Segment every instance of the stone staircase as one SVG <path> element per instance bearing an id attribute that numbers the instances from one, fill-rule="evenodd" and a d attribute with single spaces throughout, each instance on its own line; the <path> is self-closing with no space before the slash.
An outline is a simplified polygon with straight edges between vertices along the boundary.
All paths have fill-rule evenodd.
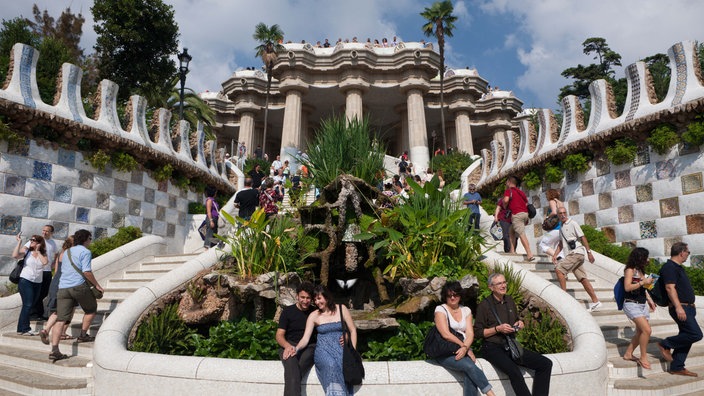
<path id="1" fill-rule="evenodd" d="M 16 334 L 16 322 L 2 330 L 0 338 L 0 396 L 11 395 L 92 395 L 92 365 L 93 343 L 78 343 L 74 340 L 60 341 L 60 348 L 62 352 L 71 356 L 69 359 L 53 362 L 47 358 L 51 347 L 42 344 L 39 336 L 29 337 Z M 95 335 L 103 321 L 124 299 L 139 288 L 196 256 L 195 254 L 156 256 L 132 265 L 122 272 L 119 276 L 101 280 L 101 284 L 105 290 L 104 298 L 98 302 L 98 312 L 89 333 Z M 81 309 L 77 308 L 68 332 L 75 337 L 80 333 L 83 314 Z M 45 321 L 32 321 L 32 328 L 38 331 L 43 328 Z"/>
<path id="2" fill-rule="evenodd" d="M 592 315 L 600 326 L 606 342 L 607 348 L 609 374 L 608 395 L 621 396 L 649 395 L 653 396 L 692 395 L 704 395 L 704 343 L 698 343 L 693 345 L 686 362 L 688 369 L 699 374 L 697 378 L 672 375 L 667 372 L 668 364 L 661 356 L 656 344 L 663 338 L 676 334 L 678 330 L 677 326 L 665 310 L 663 315 L 651 314 L 652 333 L 648 349 L 648 354 L 652 369 L 647 371 L 634 362 L 623 360 L 622 356 L 635 331 L 635 324 L 628 320 L 623 312 L 618 310 L 613 295 L 613 285 L 604 285 L 594 279 L 590 279 L 602 306 Z M 559 286 L 554 270 L 554 266 L 546 256 L 536 256 L 537 260 L 530 262 L 523 261 L 523 256 L 506 254 L 522 267 Z M 591 301 L 581 284 L 570 273 L 567 284 L 567 293 L 583 303 L 585 310 Z M 639 348 L 634 355 L 640 355 Z"/>

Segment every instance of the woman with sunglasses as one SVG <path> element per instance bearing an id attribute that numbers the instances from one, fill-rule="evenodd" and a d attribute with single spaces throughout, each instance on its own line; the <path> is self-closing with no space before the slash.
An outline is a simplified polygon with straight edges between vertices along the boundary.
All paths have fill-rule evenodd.
<path id="1" fill-rule="evenodd" d="M 493 396 L 494 392 L 483 371 L 475 364 L 476 358 L 471 348 L 474 337 L 473 323 L 471 309 L 460 304 L 462 291 L 462 285 L 457 281 L 452 281 L 445 284 L 441 291 L 441 298 L 446 303 L 436 306 L 434 316 L 435 325 L 443 338 L 458 345 L 457 351 L 452 355 L 435 359 L 437 363 L 449 370 L 462 372 L 464 376 L 463 395 L 475 395 L 477 389 L 489 396 Z M 450 332 L 450 328 L 458 332 L 463 338 L 458 337 Z"/>
<path id="2" fill-rule="evenodd" d="M 37 299 L 39 298 L 42 284 L 44 268 L 49 265 L 45 242 L 43 237 L 39 235 L 33 235 L 30 240 L 29 248 L 22 246 L 21 233 L 16 236 L 17 244 L 13 251 L 13 258 L 18 259 L 24 258 L 24 266 L 21 272 L 18 285 L 18 289 L 22 302 L 22 306 L 18 321 L 17 330 L 18 334 L 26 336 L 33 336 L 39 334 L 32 330 L 30 324 L 30 312 Z"/>

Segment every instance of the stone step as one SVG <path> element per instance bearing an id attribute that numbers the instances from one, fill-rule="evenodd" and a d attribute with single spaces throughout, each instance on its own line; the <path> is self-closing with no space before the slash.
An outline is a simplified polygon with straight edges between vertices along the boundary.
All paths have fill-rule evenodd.
<path id="1" fill-rule="evenodd" d="M 689 377 L 676 375 L 672 375 L 666 372 L 650 374 L 648 370 L 643 370 L 642 377 L 635 377 L 627 379 L 616 379 L 613 383 L 612 388 L 608 392 L 610 396 L 630 396 L 634 394 L 660 396 L 670 396 L 676 393 L 680 394 L 684 393 L 695 392 L 700 395 L 704 392 L 704 366 L 688 366 L 688 370 L 698 373 L 700 377 Z"/>
<path id="2" fill-rule="evenodd" d="M 198 254 L 173 254 L 169 255 L 163 255 L 155 256 L 150 259 L 150 262 L 178 262 L 182 263 L 187 261 L 198 256 Z"/>
<path id="3" fill-rule="evenodd" d="M 10 366 L 4 363 L 0 363 L 0 389 L 18 393 L 35 395 L 39 394 L 64 395 L 91 395 L 91 390 L 88 386 L 88 382 L 87 378 L 67 378 L 47 374 L 39 375 L 33 370 L 29 370 Z M 47 353 L 47 362 L 48 360 L 48 351 Z"/>
<path id="4" fill-rule="evenodd" d="M 149 279 L 153 280 L 168 273 L 172 269 L 160 269 L 158 270 L 129 270 L 125 271 L 123 275 L 123 279 Z"/>
<path id="5" fill-rule="evenodd" d="M 44 345 L 39 336 L 22 336 L 15 333 L 2 333 L 2 343 L 6 345 L 11 345 L 14 347 L 38 350 L 45 350 L 47 359 L 50 351 L 50 346 Z M 93 347 L 93 342 L 77 342 L 75 338 L 71 340 L 64 340 L 60 341 L 59 346 L 62 353 L 72 356 L 79 356 L 86 359 L 92 359 Z M 69 328 L 68 333 L 74 337 L 80 334 L 80 323 L 75 326 L 72 324 Z M 88 333 L 93 336 L 97 334 L 99 326 L 91 326 Z"/>
<path id="6" fill-rule="evenodd" d="M 656 344 L 661 339 L 657 339 L 648 345 L 647 351 L 648 359 L 651 364 L 651 371 L 638 366 L 635 361 L 626 361 L 621 357 L 622 351 L 625 351 L 626 345 L 618 349 L 609 349 L 609 351 L 615 351 L 618 353 L 615 357 L 609 352 L 610 377 L 612 380 L 624 378 L 627 379 L 635 377 L 639 375 L 650 375 L 660 373 L 667 372 L 669 368 L 669 364 L 663 359 Z M 694 344 L 691 349 L 686 361 L 687 367 L 694 366 L 704 366 L 704 346 Z M 636 356 L 640 356 L 640 350 L 637 348 Z"/>
<path id="7" fill-rule="evenodd" d="M 587 300 L 591 301 L 589 296 L 582 286 L 578 282 L 576 287 L 570 287 L 568 280 L 568 285 L 566 293 L 578 300 Z M 609 288 L 594 287 L 595 294 L 600 301 L 606 300 L 607 301 L 613 301 L 614 298 L 613 293 L 613 289 Z"/>
<path id="8" fill-rule="evenodd" d="M 123 300 L 125 299 L 135 292 L 139 288 L 106 288 L 104 294 L 103 299 L 112 300 L 118 299 Z"/>
<path id="9" fill-rule="evenodd" d="M 107 291 L 112 288 L 132 288 L 137 289 L 148 284 L 156 278 L 138 278 L 134 278 L 126 279 L 115 279 L 109 280 L 105 286 L 105 290 Z"/>
<path id="10" fill-rule="evenodd" d="M 39 373 L 51 375 L 55 375 L 67 378 L 84 378 L 91 375 L 91 368 L 87 366 L 91 360 L 80 356 L 72 356 L 71 358 L 54 362 L 48 359 L 50 347 L 42 344 L 42 350 L 0 344 L 0 353 L 3 357 L 3 364 L 9 366 L 33 371 Z M 67 350 L 62 352 L 68 354 Z"/>
<path id="11" fill-rule="evenodd" d="M 631 323 L 622 321 L 616 322 L 600 323 L 601 331 L 606 339 L 619 338 L 625 338 L 630 339 L 633 335 L 635 331 L 635 325 Z M 660 335 L 664 334 L 669 335 L 678 333 L 678 328 L 674 321 L 662 319 L 652 319 L 650 322 L 654 334 Z"/>
<path id="12" fill-rule="evenodd" d="M 178 267 L 184 263 L 184 261 L 165 261 L 163 262 L 151 262 L 143 263 L 139 266 L 139 270 L 142 271 L 168 270 L 172 270 Z"/>

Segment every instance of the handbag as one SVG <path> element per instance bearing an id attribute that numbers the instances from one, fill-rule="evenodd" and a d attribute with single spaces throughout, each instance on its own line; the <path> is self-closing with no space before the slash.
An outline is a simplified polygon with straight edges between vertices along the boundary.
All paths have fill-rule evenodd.
<path id="1" fill-rule="evenodd" d="M 83 277 L 87 285 L 91 285 L 89 287 L 91 292 L 96 299 L 97 300 L 102 298 L 104 293 L 100 290 L 95 287 L 87 278 L 81 270 L 76 266 L 72 260 L 70 249 L 66 250 L 68 258 L 70 263 L 76 271 L 77 272 Z"/>
<path id="2" fill-rule="evenodd" d="M 16 265 L 11 272 L 9 276 L 9 281 L 15 284 L 19 283 L 21 273 L 24 267 L 26 257 L 30 253 L 29 250 L 25 253 L 25 256 L 16 263 Z"/>
<path id="3" fill-rule="evenodd" d="M 614 298 L 617 304 L 617 308 L 619 311 L 624 309 L 623 308 L 625 300 L 625 293 L 626 293 L 625 289 L 624 280 L 625 278 L 623 276 L 615 283 L 613 291 L 614 293 Z"/>
<path id="4" fill-rule="evenodd" d="M 205 241 L 206 234 L 208 225 L 208 220 L 206 215 L 206 218 L 201 224 L 198 228 L 198 232 L 200 235 L 203 241 Z"/>
<path id="5" fill-rule="evenodd" d="M 494 221 L 491 226 L 489 231 L 494 240 L 498 241 L 503 240 L 503 230 L 501 226 L 498 222 Z"/>
<path id="6" fill-rule="evenodd" d="M 505 349 L 509 351 L 512 359 L 515 362 L 519 362 L 523 359 L 524 350 L 521 344 L 514 337 L 504 333 L 506 340 L 506 345 Z M 495 305 L 489 300 L 489 304 L 494 315 L 498 321 L 499 325 L 503 324 L 496 311 Z"/>
<path id="7" fill-rule="evenodd" d="M 343 375 L 345 382 L 350 385 L 360 385 L 365 376 L 365 372 L 361 356 L 352 344 L 349 330 L 347 327 L 342 314 L 342 310 L 340 305 L 337 306 L 340 311 L 340 315 L 343 333 L 345 340 L 343 347 Z"/>
<path id="8" fill-rule="evenodd" d="M 432 326 L 426 336 L 423 347 L 424 351 L 429 358 L 441 358 L 454 355 L 460 347 L 458 345 L 443 338 L 436 326 Z M 458 332 L 450 327 L 449 316 L 449 312 L 443 307 L 447 314 L 448 327 L 449 331 L 459 339 L 463 341 L 464 337 Z"/>

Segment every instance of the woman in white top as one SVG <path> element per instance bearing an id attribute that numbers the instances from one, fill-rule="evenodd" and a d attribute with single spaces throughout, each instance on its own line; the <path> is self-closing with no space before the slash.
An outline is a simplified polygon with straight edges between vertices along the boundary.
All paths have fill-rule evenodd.
<path id="1" fill-rule="evenodd" d="M 544 227 L 545 234 L 539 243 L 539 250 L 549 256 L 553 256 L 561 237 L 559 231 L 561 227 L 557 214 L 559 208 L 564 208 L 564 203 L 560 199 L 560 191 L 556 189 L 549 189 L 546 193 L 549 206 L 549 211 L 546 217 L 550 219 L 549 226 L 547 229 Z M 562 251 L 558 257 L 558 259 L 564 258 L 564 252 Z M 545 222 L 543 225 L 546 226 Z"/>
<path id="2" fill-rule="evenodd" d="M 43 276 L 44 267 L 49 265 L 45 242 L 43 237 L 39 235 L 33 235 L 30 240 L 29 248 L 23 247 L 21 233 L 16 236 L 17 244 L 13 251 L 13 258 L 18 259 L 24 258 L 24 266 L 21 272 L 18 287 L 22 302 L 22 306 L 18 321 L 17 330 L 18 334 L 29 336 L 33 336 L 39 333 L 32 331 L 30 324 L 30 313 L 33 306 L 40 295 Z"/>
<path id="3" fill-rule="evenodd" d="M 440 335 L 446 340 L 458 345 L 459 349 L 454 354 L 447 357 L 435 359 L 437 363 L 449 370 L 460 371 L 464 374 L 463 396 L 476 395 L 477 388 L 483 393 L 490 396 L 494 395 L 492 388 L 482 370 L 475 364 L 476 358 L 470 347 L 474 338 L 471 308 L 460 305 L 462 290 L 460 283 L 456 281 L 452 281 L 445 284 L 441 291 L 441 297 L 445 304 L 438 305 L 435 309 L 434 320 Z M 458 332 L 464 338 L 461 339 L 450 332 L 449 327 Z"/>

